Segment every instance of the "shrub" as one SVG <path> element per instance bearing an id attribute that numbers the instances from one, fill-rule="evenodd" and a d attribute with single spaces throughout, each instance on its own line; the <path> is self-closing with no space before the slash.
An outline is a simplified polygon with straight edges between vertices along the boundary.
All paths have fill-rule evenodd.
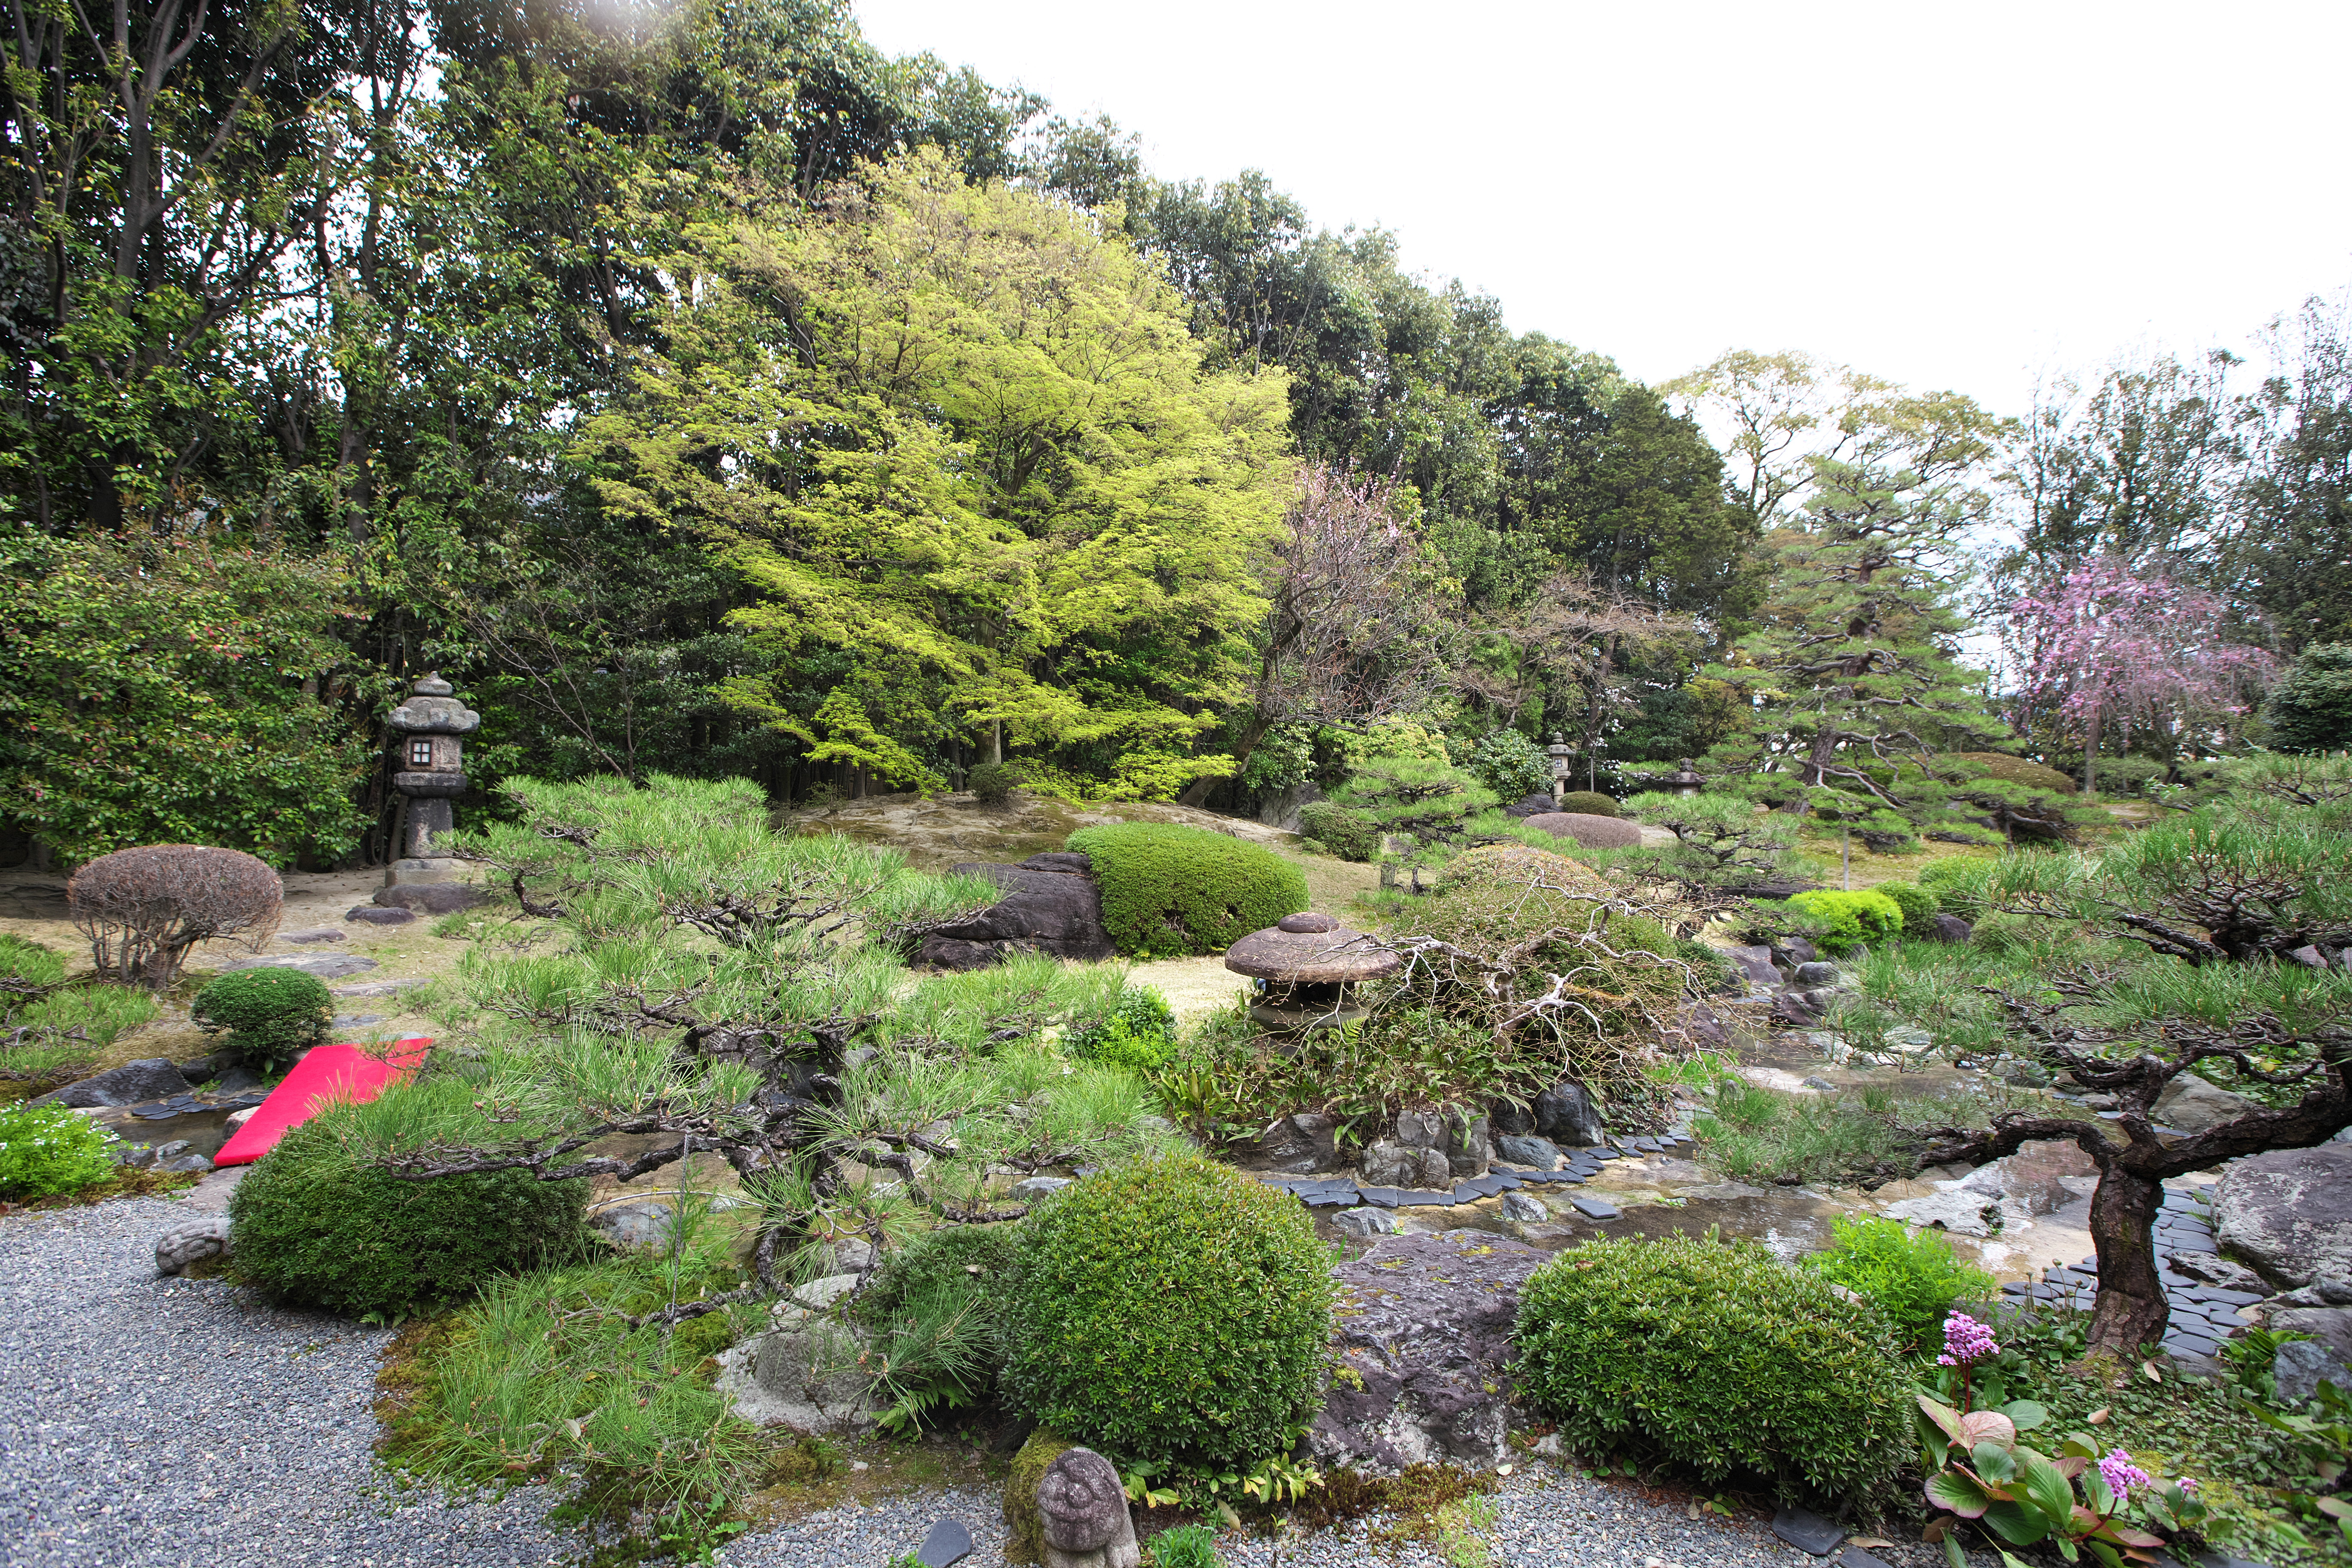
<path id="1" fill-rule="evenodd" d="M 2328 752 L 2352 747 L 2352 645 L 2325 644 L 2307 647 L 2266 699 L 2262 712 L 2269 726 L 2272 743 L 2280 751 L 2295 753 Z"/>
<path id="2" fill-rule="evenodd" d="M 1904 910 L 1894 900 L 1874 889 L 1846 891 L 1822 889 L 1796 894 L 1787 900 L 1787 906 L 1819 925 L 1819 934 L 1814 938 L 1828 952 L 1845 952 L 1859 943 L 1898 936 L 1904 929 Z"/>
<path id="3" fill-rule="evenodd" d="M 869 1363 L 877 1367 L 884 1429 L 911 1425 L 934 1409 L 964 1407 L 993 1388 L 1004 1355 L 1003 1289 L 1017 1244 L 1017 1231 L 1009 1225 L 947 1226 L 926 1233 L 886 1256 L 865 1289 L 853 1298 L 852 1314 L 874 1335 Z"/>
<path id="4" fill-rule="evenodd" d="M 1948 753 L 1952 760 L 1975 764 L 1978 774 L 2011 784 L 2066 795 L 2079 794 L 2079 782 L 2058 770 L 2024 759 L 1999 752 L 1969 752 Z"/>
<path id="5" fill-rule="evenodd" d="M 404 1179 L 373 1163 L 376 1151 L 361 1126 L 361 1107 L 331 1106 L 289 1131 L 236 1187 L 231 1210 L 239 1274 L 279 1297 L 355 1316 L 399 1317 L 471 1295 L 499 1276 L 558 1261 L 579 1251 L 583 1242 L 587 1182 L 541 1183 L 525 1170 L 467 1173 L 425 1180 Z"/>
<path id="6" fill-rule="evenodd" d="M 1005 803 L 1024 780 L 1022 771 L 1011 763 L 982 763 L 970 770 L 967 781 L 971 793 L 982 804 L 998 805 Z"/>
<path id="7" fill-rule="evenodd" d="M 1495 886 L 1527 889 L 1539 881 L 1555 888 L 1608 898 L 1615 895 L 1609 881 L 1590 867 L 1559 853 L 1519 842 L 1482 846 L 1465 851 L 1446 862 L 1436 886 L 1444 892 Z"/>
<path id="8" fill-rule="evenodd" d="M 273 1068 L 284 1066 L 324 1039 L 333 1016 L 333 999 L 320 978 L 298 970 L 270 968 L 237 971 L 220 976 L 199 990 L 191 1010 L 192 1020 L 207 1032 L 223 1036 L 222 1045 L 247 1063 Z"/>
<path id="9" fill-rule="evenodd" d="M 1957 1300 L 1990 1297 L 1996 1286 L 1990 1276 L 1958 1262 L 1942 1234 L 1927 1228 L 1913 1237 L 1901 1223 L 1885 1219 L 1841 1215 L 1832 1218 L 1833 1244 L 1830 1249 L 1805 1257 L 1805 1268 L 1873 1302 L 1894 1326 L 1905 1350 L 1914 1352 L 1936 1341 L 1944 1318 Z"/>
<path id="10" fill-rule="evenodd" d="M 1602 1240 L 1565 1251 L 1531 1276 L 1523 1291 L 1517 1332 L 1519 1382 L 1531 1399 L 1559 1421 L 1564 1440 L 1581 1451 L 1601 1452 L 1627 1446 L 1692 1466 L 1709 1485 L 1751 1467 L 1768 1475 L 1783 1501 L 1834 1497 L 1873 1510 L 1890 1496 L 1896 1472 L 1911 1453 L 1909 1384 L 1881 1315 L 1839 1299 L 1827 1280 L 1780 1263 L 1754 1243 L 1669 1235 L 1654 1240 Z"/>
<path id="11" fill-rule="evenodd" d="M 1600 816 L 1588 814 L 1561 812 L 1535 815 L 1523 820 L 1522 832 L 1543 832 L 1554 839 L 1567 838 L 1580 847 L 1598 850 L 1637 849 L 1643 842 L 1639 825 L 1613 816 Z"/>
<path id="12" fill-rule="evenodd" d="M 72 922 L 92 942 L 93 963 L 101 977 L 139 982 L 160 991 L 174 982 L 189 950 L 200 942 L 238 936 L 256 952 L 278 928 L 284 893 L 278 876 L 258 858 L 237 851 L 185 845 L 163 845 L 115 851 L 83 865 L 68 880 L 68 898 Z"/>
<path id="13" fill-rule="evenodd" d="M 1317 801 L 1300 808 L 1300 829 L 1302 837 L 1320 843 L 1337 858 L 1360 862 L 1370 861 L 1381 852 L 1382 835 L 1377 824 L 1364 814 L 1328 801 Z"/>
<path id="14" fill-rule="evenodd" d="M 1492 793 L 1505 801 L 1516 801 L 1532 794 L 1549 792 L 1552 776 L 1549 755 L 1543 747 L 1515 730 L 1496 730 L 1479 741 L 1465 760 L 1465 766 Z"/>
<path id="15" fill-rule="evenodd" d="M 1267 848 L 1205 829 L 1151 824 L 1117 824 L 1082 829 L 1068 838 L 1067 848 L 1087 854 L 1099 889 L 1106 929 L 1119 952 L 1132 957 L 1155 958 L 1221 952 L 1243 936 L 1309 907 L 1305 878 L 1299 868 Z"/>
<path id="16" fill-rule="evenodd" d="M 1972 921 L 1981 919 L 1988 909 L 1988 890 L 1997 863 L 1974 857 L 1955 856 L 1932 861 L 1917 874 L 1917 883 L 1936 896 L 1938 910 Z"/>
<path id="17" fill-rule="evenodd" d="M 1161 1065 L 1177 1044 L 1173 1014 L 1161 993 L 1148 985 L 1130 985 L 1122 990 L 1115 1005 L 1103 1016 L 1073 1028 L 1066 1043 L 1072 1056 L 1145 1072 Z"/>
<path id="18" fill-rule="evenodd" d="M 1871 889 L 1894 901 L 1900 910 L 1903 932 L 1915 935 L 1925 933 L 1940 908 L 1936 894 L 1924 887 L 1912 882 L 1890 881 L 1877 884 Z"/>
<path id="19" fill-rule="evenodd" d="M 110 1151 L 115 1135 L 67 1106 L 16 1104 L 0 1107 L 0 1199 L 17 1201 L 74 1192 L 109 1179 L 117 1170 Z"/>
<path id="20" fill-rule="evenodd" d="M 1617 818 L 1622 815 L 1618 804 L 1612 796 L 1596 792 L 1570 792 L 1563 795 L 1556 809 L 1560 813 Z"/>
<path id="21" fill-rule="evenodd" d="M 1188 1151 L 1148 1157 L 1087 1179 L 1039 1204 L 1025 1223 L 1010 1289 L 1011 1352 L 1002 1379 L 1016 1404 L 1056 1432 L 1127 1458 L 1169 1458 L 1238 1466 L 1287 1452 L 1310 1411 L 1328 1335 L 1332 1291 L 1327 1255 L 1304 1208 L 1288 1195 Z"/>

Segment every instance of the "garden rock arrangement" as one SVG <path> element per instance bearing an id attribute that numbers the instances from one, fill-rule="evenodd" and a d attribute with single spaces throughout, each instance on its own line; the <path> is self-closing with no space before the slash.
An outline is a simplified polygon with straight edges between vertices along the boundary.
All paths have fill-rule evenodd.
<path id="1" fill-rule="evenodd" d="M 918 961 L 929 968 L 967 970 L 991 966 L 1013 952 L 1038 952 L 1066 959 L 1094 961 L 1114 957 L 1116 950 L 1103 924 L 1100 892 L 1089 876 L 1090 859 L 1083 853 L 1054 852 L 1034 856 L 1015 866 L 967 861 L 953 866 L 957 874 L 986 878 L 1006 891 L 1003 900 L 968 919 L 939 927 L 924 937 Z"/>
<path id="2" fill-rule="evenodd" d="M 2305 1287 L 2323 1279 L 2352 1279 L 2352 1144 L 2332 1142 L 2313 1148 L 2261 1153 L 2231 1163 L 2216 1192 L 2214 1213 L 2220 1241 L 2230 1252 L 2286 1288 Z"/>

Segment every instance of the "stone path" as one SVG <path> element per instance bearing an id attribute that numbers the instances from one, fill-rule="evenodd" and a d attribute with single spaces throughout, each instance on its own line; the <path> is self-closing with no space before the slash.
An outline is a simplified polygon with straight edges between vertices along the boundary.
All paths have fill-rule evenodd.
<path id="1" fill-rule="evenodd" d="M 1604 1163 L 1630 1153 L 1661 1153 L 1692 1142 L 1688 1130 L 1676 1128 L 1659 1137 L 1639 1137 L 1569 1152 L 1562 1168 L 1548 1172 L 1496 1165 L 1484 1175 L 1457 1182 L 1450 1191 L 1409 1189 L 1363 1185 L 1350 1175 L 1263 1177 L 1265 1184 L 1292 1193 L 1312 1208 L 1365 1206 L 1383 1209 L 1451 1206 L 1472 1204 L 1530 1184 L 1581 1184 L 1600 1173 Z M 1590 1213 L 1586 1205 L 1598 1200 L 1574 1200 L 1580 1211 Z"/>
<path id="2" fill-rule="evenodd" d="M 2260 1293 L 2223 1289 L 2189 1281 L 2169 1267 L 2172 1257 L 2182 1254 L 2218 1256 L 2210 1200 L 2200 1195 L 2168 1188 L 2154 1232 L 2158 1268 L 2171 1310 L 2162 1346 L 2173 1355 L 2208 1361 L 2217 1357 L 2222 1341 L 2252 1322 L 2239 1310 L 2267 1299 Z M 2013 1299 L 2038 1300 L 2087 1311 L 2098 1284 L 2095 1258 L 2086 1258 L 2074 1266 L 2047 1268 L 2037 1281 L 2005 1284 L 2002 1294 Z"/>

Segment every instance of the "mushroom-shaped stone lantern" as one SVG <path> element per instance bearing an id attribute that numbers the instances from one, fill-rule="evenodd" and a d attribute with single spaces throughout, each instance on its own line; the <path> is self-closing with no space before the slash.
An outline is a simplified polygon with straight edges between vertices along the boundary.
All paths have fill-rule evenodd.
<path id="1" fill-rule="evenodd" d="M 1691 759 L 1685 758 L 1678 761 L 1678 771 L 1661 782 L 1676 795 L 1686 798 L 1696 795 L 1701 790 L 1705 782 L 1704 777 L 1694 773 Z"/>
<path id="2" fill-rule="evenodd" d="M 463 738 L 479 729 L 481 715 L 455 699 L 453 686 L 432 673 L 415 682 L 413 692 L 386 720 L 398 749 L 392 784 L 404 798 L 394 857 L 385 879 L 386 887 L 459 880 L 464 875 L 460 862 L 435 853 L 435 839 L 446 837 L 455 828 L 451 800 L 466 792 L 469 784 L 463 771 Z"/>
<path id="3" fill-rule="evenodd" d="M 1252 1019 L 1273 1033 L 1299 1033 L 1340 1026 L 1364 1017 L 1368 1010 L 1353 1002 L 1350 989 L 1359 983 L 1386 977 L 1402 966 L 1401 955 L 1343 926 L 1331 916 L 1309 911 L 1286 916 L 1274 927 L 1247 934 L 1228 950 L 1224 963 L 1229 971 L 1265 981 L 1263 997 L 1251 1010 Z"/>

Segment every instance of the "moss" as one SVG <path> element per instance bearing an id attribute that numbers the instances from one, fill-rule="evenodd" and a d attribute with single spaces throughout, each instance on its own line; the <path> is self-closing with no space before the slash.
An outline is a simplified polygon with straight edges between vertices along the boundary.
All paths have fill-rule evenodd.
<path id="1" fill-rule="evenodd" d="M 1012 1462 L 1004 1496 L 1004 1516 L 1010 1534 L 1003 1554 L 1007 1564 L 1042 1563 L 1045 1546 L 1042 1521 L 1036 1503 L 1036 1490 L 1046 1470 L 1063 1453 L 1077 1445 L 1047 1428 L 1040 1427 L 1031 1436 Z"/>
<path id="2" fill-rule="evenodd" d="M 1978 764 L 1983 774 L 2007 783 L 2068 795 L 2079 793 L 2079 784 L 2074 779 L 2057 770 L 2025 759 L 1997 752 L 1971 752 L 1948 754 L 1951 760 Z"/>
<path id="3" fill-rule="evenodd" d="M 1150 824 L 1117 824 L 1087 828 L 1069 836 L 1067 848 L 1089 855 L 1100 893 L 1105 928 L 1120 952 L 1131 957 L 1156 958 L 1221 952 L 1243 936 L 1309 907 L 1306 881 L 1299 868 L 1267 848 L 1205 829 Z"/>

